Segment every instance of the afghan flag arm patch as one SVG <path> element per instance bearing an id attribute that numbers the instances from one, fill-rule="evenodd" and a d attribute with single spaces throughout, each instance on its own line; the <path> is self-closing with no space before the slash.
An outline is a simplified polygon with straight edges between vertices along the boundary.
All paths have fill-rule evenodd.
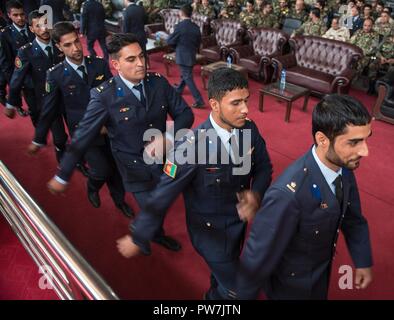
<path id="1" fill-rule="evenodd" d="M 15 66 L 18 70 L 19 69 L 22 67 L 22 63 L 21 59 L 17 56 L 15 59 Z"/>
<path id="2" fill-rule="evenodd" d="M 45 85 L 45 91 L 48 93 L 50 93 L 52 88 L 51 89 L 51 84 L 47 81 Z"/>
<path id="3" fill-rule="evenodd" d="M 177 169 L 177 165 L 173 163 L 167 159 L 163 169 L 164 173 L 168 175 L 169 177 L 174 178 L 175 178 Z"/>

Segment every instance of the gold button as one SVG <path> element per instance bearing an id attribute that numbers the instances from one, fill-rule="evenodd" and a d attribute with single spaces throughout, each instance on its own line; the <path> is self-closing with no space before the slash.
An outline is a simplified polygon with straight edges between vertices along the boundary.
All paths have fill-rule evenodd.
<path id="1" fill-rule="evenodd" d="M 315 230 L 315 233 L 316 235 L 319 234 L 319 230 Z"/>
<path id="2" fill-rule="evenodd" d="M 129 118 L 127 117 L 125 117 L 125 119 L 127 122 Z"/>
<path id="3" fill-rule="evenodd" d="M 132 162 L 137 163 L 137 161 L 135 160 Z"/>
<path id="4" fill-rule="evenodd" d="M 154 126 L 152 125 L 154 124 L 149 124 L 150 127 Z"/>
<path id="5" fill-rule="evenodd" d="M 295 275 L 294 271 L 293 273 L 292 271 L 291 276 L 294 277 Z"/>
<path id="6" fill-rule="evenodd" d="M 206 223 L 207 227 L 211 227 L 211 223 L 209 222 Z"/>
<path id="7" fill-rule="evenodd" d="M 220 179 L 218 177 L 216 180 L 217 183 L 220 183 Z"/>

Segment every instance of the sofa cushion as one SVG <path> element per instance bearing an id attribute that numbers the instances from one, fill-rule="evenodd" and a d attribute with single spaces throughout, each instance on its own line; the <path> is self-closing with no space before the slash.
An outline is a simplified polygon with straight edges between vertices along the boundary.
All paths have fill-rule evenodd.
<path id="1" fill-rule="evenodd" d="M 207 60 L 212 61 L 217 61 L 221 60 L 220 51 L 220 50 L 219 46 L 212 46 L 214 47 L 210 47 L 202 49 L 201 50 L 201 54 L 206 57 Z"/>
<path id="2" fill-rule="evenodd" d="M 240 59 L 238 64 L 253 72 L 258 72 L 259 65 L 260 59 L 261 61 L 261 56 L 257 55 L 253 55 L 246 58 L 242 58 Z"/>
<path id="3" fill-rule="evenodd" d="M 286 70 L 286 81 L 303 87 L 308 88 L 314 91 L 325 93 L 331 93 L 330 87 L 332 82 L 334 78 L 332 75 L 311 69 L 306 68 L 297 66 Z"/>

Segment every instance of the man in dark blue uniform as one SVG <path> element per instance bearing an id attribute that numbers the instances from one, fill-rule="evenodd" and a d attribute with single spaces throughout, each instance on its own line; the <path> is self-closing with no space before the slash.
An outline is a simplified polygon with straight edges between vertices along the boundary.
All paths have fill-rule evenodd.
<path id="1" fill-rule="evenodd" d="M 64 59 L 64 54 L 60 52 L 51 40 L 48 30 L 42 20 L 44 14 L 40 13 L 36 10 L 31 12 L 29 16 L 29 24 L 31 31 L 37 36 L 33 41 L 21 47 L 18 51 L 15 69 L 12 76 L 9 88 L 9 95 L 7 101 L 6 115 L 10 118 L 15 117 L 15 107 L 19 107 L 22 105 L 21 96 L 22 87 L 27 77 L 32 78 L 34 85 L 34 96 L 29 99 L 34 100 L 34 104 L 29 106 L 29 111 L 33 126 L 37 125 L 45 94 L 46 71 Z M 54 121 L 51 127 L 57 158 L 59 162 L 67 140 L 62 118 L 59 114 Z"/>
<path id="2" fill-rule="evenodd" d="M 95 0 L 88 0 L 82 5 L 81 24 L 81 32 L 87 36 L 87 44 L 90 55 L 96 56 L 96 53 L 94 49 L 94 44 L 97 39 L 103 52 L 105 61 L 108 61 L 108 53 L 105 39 L 106 35 L 105 22 L 105 11 L 103 5 L 99 1 Z"/>
<path id="3" fill-rule="evenodd" d="M 367 220 L 362 216 L 359 194 L 355 177 L 353 171 L 359 166 L 361 158 L 368 155 L 367 139 L 371 134 L 371 117 L 363 105 L 353 97 L 342 95 L 327 95 L 314 109 L 312 119 L 312 129 L 315 145 L 304 155 L 288 167 L 285 171 L 267 191 L 263 200 L 263 206 L 258 212 L 251 227 L 250 234 L 243 251 L 237 283 L 235 290 L 237 299 L 255 299 L 261 286 L 269 299 L 327 299 L 332 261 L 335 254 L 337 241 L 340 230 L 342 230 L 355 267 L 355 287 L 365 289 L 372 280 L 372 258 Z"/>
<path id="4" fill-rule="evenodd" d="M 196 55 L 199 49 L 201 42 L 201 33 L 199 27 L 191 21 L 192 9 L 191 5 L 185 5 L 181 7 L 180 12 L 181 21 L 176 25 L 173 33 L 168 36 L 167 43 L 170 45 L 175 47 L 176 51 L 176 62 L 180 69 L 181 73 L 181 81 L 176 88 L 178 93 L 182 94 L 185 86 L 187 85 L 193 96 L 195 102 L 191 107 L 200 108 L 204 107 L 204 101 L 193 79 L 193 67 L 196 62 Z"/>
<path id="5" fill-rule="evenodd" d="M 91 99 L 84 117 L 79 124 L 79 128 L 75 131 L 69 151 L 64 156 L 57 176 L 63 179 L 65 172 L 71 171 L 80 157 L 90 145 L 103 126 L 107 128 L 113 154 L 122 177 L 125 189 L 133 194 L 140 208 L 144 208 L 149 194 L 159 180 L 162 168 L 162 164 L 149 163 L 151 156 L 163 161 L 165 146 L 169 144 L 173 138 L 166 133 L 166 121 L 169 114 L 174 121 L 174 131 L 184 128 L 190 128 L 194 119 L 191 109 L 175 91 L 165 78 L 157 74 L 146 74 L 146 58 L 136 36 L 129 34 L 113 34 L 108 46 L 114 68 L 118 71 L 118 75 L 96 88 L 91 90 Z M 173 251 L 178 251 L 181 247 L 177 241 L 165 235 L 161 226 L 155 236 L 154 241 Z M 61 184 L 55 178 L 49 182 L 49 187 L 52 192 L 61 192 L 65 190 L 65 185 Z M 146 133 L 149 129 L 156 133 L 152 138 L 146 137 Z"/>
<path id="6" fill-rule="evenodd" d="M 40 146 L 45 145 L 48 131 L 53 122 L 59 114 L 63 113 L 71 136 L 83 117 L 90 99 L 90 89 L 95 87 L 112 77 L 108 64 L 104 59 L 93 57 L 84 57 L 81 43 L 77 31 L 70 22 L 58 22 L 54 27 L 52 34 L 53 39 L 59 48 L 66 56 L 65 61 L 48 70 L 45 88 L 47 92 L 40 118 L 36 128 L 33 142 L 29 147 L 29 152 L 34 154 L 39 150 Z M 97 133 L 85 152 L 81 154 L 90 166 L 87 185 L 88 193 L 88 198 L 92 205 L 97 208 L 101 205 L 99 191 L 105 183 L 107 183 L 111 196 L 116 206 L 128 217 L 132 217 L 132 211 L 124 201 L 125 191 L 119 174 L 110 151 L 109 143 L 106 133 Z M 67 170 L 60 178 L 65 184 L 70 178 L 73 170 Z"/>
<path id="7" fill-rule="evenodd" d="M 6 5 L 7 13 L 12 23 L 2 30 L 0 37 L 0 66 L 3 79 L 0 90 L 0 102 L 4 104 L 5 100 L 5 87 L 8 82 L 9 85 L 14 69 L 14 64 L 18 49 L 24 45 L 34 40 L 35 36 L 28 27 L 26 23 L 26 19 L 22 4 L 18 1 L 14 0 L 10 0 Z M 23 90 L 25 99 L 29 106 L 35 103 L 28 98 L 33 94 L 34 86 L 31 79 L 26 79 Z M 26 116 L 29 114 L 19 106 L 17 110 L 21 116 Z"/>
<path id="8" fill-rule="evenodd" d="M 122 32 L 127 33 L 132 33 L 136 35 L 144 51 L 147 41 L 146 32 L 145 34 L 144 26 L 147 20 L 147 16 L 144 7 L 139 5 L 136 5 L 135 0 L 124 0 L 125 8 L 123 14 L 123 27 Z"/>
<path id="9" fill-rule="evenodd" d="M 248 83 L 242 74 L 232 69 L 225 68 L 215 71 L 210 77 L 208 87 L 209 101 L 212 111 L 208 119 L 178 143 L 168 159 L 159 183 L 148 200 L 144 209 L 130 226 L 131 234 L 118 240 L 118 250 L 126 257 L 131 257 L 141 251 L 145 254 L 150 254 L 149 242 L 160 226 L 169 207 L 182 191 L 184 196 L 187 226 L 192 243 L 197 252 L 204 258 L 211 271 L 211 286 L 205 297 L 209 299 L 219 299 L 226 293 L 225 289 L 233 284 L 246 228 L 246 222 L 252 218 L 258 209 L 262 198 L 271 181 L 272 167 L 265 143 L 254 123 L 247 118 L 248 108 L 247 104 L 249 96 Z"/>

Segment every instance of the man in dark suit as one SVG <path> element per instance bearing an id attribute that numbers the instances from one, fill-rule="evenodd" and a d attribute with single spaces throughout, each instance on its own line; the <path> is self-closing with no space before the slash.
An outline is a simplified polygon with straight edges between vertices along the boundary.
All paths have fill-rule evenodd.
<path id="1" fill-rule="evenodd" d="M 205 299 L 218 299 L 234 281 L 245 232 L 246 222 L 253 217 L 260 205 L 261 200 L 271 181 L 272 167 L 265 143 L 254 123 L 247 118 L 249 92 L 247 80 L 236 70 L 225 68 L 213 72 L 208 85 L 209 102 L 212 109 L 210 118 L 180 141 L 167 159 L 165 169 L 160 181 L 148 200 L 144 209 L 130 226 L 131 234 L 118 240 L 119 252 L 128 258 L 141 251 L 145 254 L 150 254 L 149 242 L 160 226 L 168 209 L 179 194 L 183 192 L 186 210 L 186 220 L 190 238 L 195 249 L 205 260 L 211 271 L 211 287 L 205 295 Z"/>
<path id="2" fill-rule="evenodd" d="M 64 54 L 60 52 L 51 40 L 48 30 L 42 23 L 41 18 L 45 15 L 37 10 L 31 12 L 29 16 L 29 22 L 30 30 L 35 34 L 36 38 L 31 42 L 21 47 L 18 51 L 16 59 L 16 66 L 11 79 L 9 89 L 9 95 L 7 101 L 6 115 L 10 118 L 15 117 L 15 108 L 22 106 L 21 95 L 23 85 L 29 76 L 34 84 L 34 96 L 29 97 L 35 103 L 29 106 L 29 112 L 33 125 L 36 126 L 39 118 L 45 94 L 45 83 L 46 79 L 45 75 L 47 70 L 64 59 Z M 60 162 L 61 155 L 65 148 L 67 137 L 62 119 L 59 114 L 51 127 L 57 158 Z"/>
<path id="3" fill-rule="evenodd" d="M 146 58 L 136 36 L 132 34 L 114 34 L 108 44 L 108 49 L 111 56 L 113 66 L 119 74 L 91 91 L 91 98 L 85 114 L 73 136 L 70 148 L 63 158 L 57 177 L 67 180 L 67 172 L 71 172 L 80 157 L 91 144 L 103 125 L 107 128 L 113 154 L 119 169 L 126 190 L 133 194 L 140 208 L 144 208 L 148 196 L 159 180 L 165 151 L 165 145 L 169 145 L 173 139 L 166 131 L 166 124 L 169 114 L 174 121 L 174 132 L 184 128 L 190 128 L 194 119 L 191 109 L 175 91 L 165 78 L 158 74 L 146 74 Z M 156 233 L 154 241 L 173 251 L 178 251 L 181 247 L 177 241 L 164 235 L 164 231 L 162 228 Z M 53 178 L 49 183 L 49 187 L 52 192 L 63 192 L 66 187 L 57 180 Z"/>
<path id="4" fill-rule="evenodd" d="M 105 39 L 106 35 L 105 22 L 105 11 L 103 5 L 99 1 L 95 0 L 88 0 L 84 2 L 82 7 L 81 22 L 81 32 L 87 36 L 87 44 L 90 55 L 96 56 L 96 53 L 94 49 L 94 44 L 97 40 L 99 43 L 104 55 L 104 59 L 108 62 L 108 53 Z"/>
<path id="5" fill-rule="evenodd" d="M 186 84 L 191 92 L 196 102 L 191 106 L 195 108 L 200 108 L 204 107 L 204 101 L 198 89 L 195 84 L 193 77 L 193 67 L 196 62 L 196 55 L 199 49 L 201 42 L 201 33 L 199 27 L 191 21 L 192 9 L 191 5 L 185 5 L 181 7 L 180 12 L 181 21 L 175 27 L 173 33 L 168 36 L 167 43 L 176 48 L 176 60 L 181 72 L 181 81 L 175 90 L 181 95 Z"/>
<path id="6" fill-rule="evenodd" d="M 83 117 L 90 99 L 90 89 L 99 85 L 112 77 L 108 64 L 105 60 L 95 57 L 84 57 L 81 43 L 77 31 L 70 22 L 60 22 L 54 26 L 52 34 L 53 39 L 58 47 L 65 55 L 65 60 L 48 70 L 46 81 L 46 94 L 42 111 L 36 128 L 33 143 L 28 147 L 31 154 L 37 153 L 41 146 L 45 145 L 48 131 L 53 122 L 59 114 L 63 114 L 71 136 L 74 134 L 79 122 Z M 89 175 L 87 184 L 88 198 L 91 204 L 97 208 L 101 204 L 99 192 L 105 183 L 107 184 L 112 198 L 116 207 L 127 217 L 132 217 L 132 211 L 124 201 L 125 193 L 121 179 L 110 151 L 108 138 L 104 132 L 97 132 L 92 141 L 87 147 L 86 151 L 78 155 L 85 158 L 89 166 Z M 65 183 L 70 179 L 72 169 L 59 178 Z"/>
<path id="7" fill-rule="evenodd" d="M 146 34 L 144 28 L 147 18 L 145 10 L 143 6 L 136 5 L 135 0 L 124 0 L 125 8 L 123 14 L 123 33 L 132 33 L 136 35 L 144 51 L 147 41 Z"/>
<path id="8" fill-rule="evenodd" d="M 364 21 L 361 17 L 359 13 L 359 9 L 355 6 L 351 8 L 350 16 L 349 17 L 345 19 L 344 23 L 347 28 L 349 28 L 350 36 L 351 36 L 358 30 L 363 28 L 363 25 Z"/>
<path id="9" fill-rule="evenodd" d="M 367 139 L 371 134 L 371 117 L 365 107 L 358 101 L 350 96 L 333 94 L 325 97 L 315 107 L 312 117 L 312 129 L 315 145 L 304 155 L 288 167 L 285 171 L 267 191 L 263 200 L 263 206 L 258 212 L 251 227 L 250 233 L 244 248 L 235 290 L 237 299 L 255 299 L 261 286 L 269 299 L 327 299 L 332 261 L 334 257 L 340 230 L 342 230 L 355 267 L 355 288 L 364 290 L 372 280 L 372 258 L 367 220 L 362 216 L 359 194 L 355 177 L 353 171 L 359 166 L 361 158 L 368 155 Z"/>
<path id="10" fill-rule="evenodd" d="M 24 45 L 34 40 L 35 36 L 30 30 L 26 22 L 26 18 L 21 2 L 14 0 L 10 0 L 6 5 L 7 14 L 12 23 L 2 30 L 0 37 L 0 68 L 3 78 L 3 82 L 0 94 L 0 102 L 4 104 L 5 100 L 5 85 L 10 83 L 15 64 L 19 61 L 15 61 L 18 49 Z M 29 106 L 33 105 L 35 102 L 28 98 L 33 94 L 33 90 L 34 86 L 30 78 L 27 78 L 24 84 L 23 90 L 25 99 Z M 19 115 L 23 116 L 27 116 L 28 114 L 20 105 L 17 109 Z"/>

